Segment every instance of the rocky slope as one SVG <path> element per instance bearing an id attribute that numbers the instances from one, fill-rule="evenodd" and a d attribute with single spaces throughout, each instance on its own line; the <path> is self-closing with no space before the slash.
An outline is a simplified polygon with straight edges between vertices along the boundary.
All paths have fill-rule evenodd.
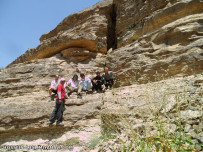
<path id="1" fill-rule="evenodd" d="M 107 60 L 107 64 L 115 71 L 122 69 L 122 70 L 118 75 L 117 85 L 128 85 L 136 83 L 146 83 L 152 81 L 157 81 L 176 76 L 185 76 L 203 72 L 203 54 L 202 45 L 203 39 L 202 35 L 203 3 L 199 0 L 191 0 L 187 1 L 183 0 L 174 0 L 168 1 L 164 0 L 150 1 L 144 1 L 140 0 L 136 1 L 132 0 L 127 1 L 123 0 L 114 1 L 117 12 L 116 32 L 119 49 L 115 50 L 108 54 Z"/>
<path id="2" fill-rule="evenodd" d="M 117 141 L 128 139 L 129 130 L 132 130 L 141 136 L 154 136 L 158 130 L 154 127 L 157 118 L 168 126 L 169 131 L 175 132 L 180 124 L 186 133 L 191 136 L 196 143 L 202 143 L 202 125 L 203 61 L 202 38 L 203 4 L 201 0 L 123 0 L 105 0 L 87 9 L 71 15 L 66 18 L 53 30 L 41 36 L 39 46 L 28 51 L 13 62 L 6 68 L 0 71 L 0 146 L 11 145 L 74 145 L 74 151 L 118 151 L 122 145 Z M 74 94 L 67 100 L 64 115 L 64 127 L 48 126 L 48 119 L 54 107 L 54 102 L 48 102 L 48 86 L 56 73 L 68 80 L 73 74 L 82 72 L 91 77 L 95 76 L 95 71 L 102 71 L 105 65 L 115 72 L 116 77 L 114 89 L 102 93 L 84 94 L 82 99 L 77 99 Z M 103 134 L 109 131 L 119 133 L 117 139 L 102 143 Z M 197 146 L 198 151 L 202 148 Z"/>
<path id="3" fill-rule="evenodd" d="M 73 64 L 75 63 L 68 64 L 62 54 L 58 54 L 50 58 L 34 60 L 29 62 L 16 64 L 11 67 L 2 70 L 0 76 L 0 88 L 1 92 L 0 101 L 0 144 L 6 145 L 9 144 L 13 145 L 11 141 L 16 141 L 14 144 L 30 145 L 35 144 L 49 145 L 51 140 L 55 144 L 54 139 L 57 139 L 67 133 L 67 137 L 63 138 L 64 141 L 68 139 L 69 135 L 74 137 L 77 133 L 82 127 L 84 130 L 77 134 L 84 134 L 87 130 L 91 130 L 86 133 L 87 137 L 85 139 L 80 135 L 84 142 L 88 142 L 87 138 L 93 134 L 98 134 L 100 130 L 99 125 L 100 123 L 99 114 L 102 104 L 102 94 L 83 95 L 83 99 L 77 99 L 77 95 L 72 95 L 70 99 L 67 100 L 66 105 L 66 109 L 64 113 L 64 127 L 58 128 L 54 126 L 48 126 L 48 120 L 55 104 L 55 102 L 48 102 L 48 89 L 50 82 L 54 77 L 54 75 L 60 73 L 60 75 L 67 79 L 72 77 L 73 73 L 78 73 L 81 71 L 93 75 L 96 69 L 90 67 L 93 65 L 99 69 L 100 65 L 102 62 L 102 54 L 98 54 L 96 58 L 88 64 Z M 75 131 L 69 132 L 67 131 L 76 129 Z"/>

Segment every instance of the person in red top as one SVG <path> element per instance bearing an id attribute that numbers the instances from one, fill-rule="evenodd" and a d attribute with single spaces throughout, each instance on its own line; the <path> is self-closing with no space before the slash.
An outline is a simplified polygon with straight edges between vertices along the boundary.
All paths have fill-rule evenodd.
<path id="1" fill-rule="evenodd" d="M 56 126 L 57 125 L 59 125 L 63 126 L 62 120 L 63 118 L 63 114 L 65 102 L 65 98 L 66 94 L 64 86 L 65 80 L 64 78 L 61 78 L 60 83 L 57 87 L 57 94 L 56 103 L 53 111 L 49 119 L 50 125 L 54 123 L 57 118 Z"/>

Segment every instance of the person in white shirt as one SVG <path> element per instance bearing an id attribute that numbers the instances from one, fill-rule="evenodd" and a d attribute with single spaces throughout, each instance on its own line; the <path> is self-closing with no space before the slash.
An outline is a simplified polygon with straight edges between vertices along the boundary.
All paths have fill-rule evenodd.
<path id="1" fill-rule="evenodd" d="M 57 86 L 60 84 L 59 75 L 55 75 L 55 79 L 52 81 L 50 86 L 49 91 L 50 100 L 48 101 L 54 101 L 54 97 L 57 93 Z M 53 92 L 53 96 L 52 94 Z"/>
<path id="2" fill-rule="evenodd" d="M 67 83 L 66 87 L 69 91 L 69 93 L 76 92 L 79 94 L 79 83 L 78 76 L 79 75 L 75 74 L 74 73 L 73 78 L 69 79 L 69 81 Z"/>
<path id="3" fill-rule="evenodd" d="M 80 77 L 79 81 L 80 81 L 79 93 L 82 91 L 89 91 L 92 87 L 91 79 L 88 77 L 87 77 L 82 73 L 81 72 Z"/>

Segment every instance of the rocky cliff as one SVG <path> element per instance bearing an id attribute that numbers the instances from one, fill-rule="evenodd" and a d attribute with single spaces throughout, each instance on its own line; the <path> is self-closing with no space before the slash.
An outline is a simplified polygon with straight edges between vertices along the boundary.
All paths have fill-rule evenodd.
<path id="1" fill-rule="evenodd" d="M 126 1 L 124 0 L 117 0 L 119 1 L 114 1 L 117 15 L 116 30 L 118 49 L 111 52 L 107 55 L 107 64 L 115 71 L 122 69 L 122 71 L 118 75 L 118 85 L 122 85 L 138 83 L 147 83 L 151 81 L 157 81 L 176 76 L 183 76 L 192 75 L 196 73 L 202 73 L 203 69 L 202 46 L 202 33 L 203 3 L 198 0 L 187 1 L 183 0 L 178 1 L 174 0 L 169 1 L 163 0 L 151 1 L 133 0 Z"/>
<path id="2" fill-rule="evenodd" d="M 112 20 L 110 15 L 112 11 L 112 0 L 106 0 L 99 3 L 85 10 L 71 15 L 64 19 L 56 28 L 40 37 L 40 45 L 36 48 L 27 50 L 25 54 L 24 54 L 18 58 L 10 64 L 20 63 L 28 61 L 50 57 L 64 50 L 70 52 L 76 51 L 71 57 L 76 56 L 75 62 L 78 55 L 83 55 L 81 51 L 77 51 L 79 47 L 80 48 L 87 50 L 86 56 L 89 56 L 90 59 L 93 53 L 103 53 L 103 54 L 107 52 L 107 45 L 108 33 Z"/>
<path id="3" fill-rule="evenodd" d="M 203 8 L 203 2 L 198 0 L 105 0 L 87 9 L 66 17 L 55 29 L 41 36 L 39 46 L 27 51 L 4 69 L 0 71 L 0 146 L 11 145 L 74 145 L 74 150 L 94 151 L 119 151 L 122 146 L 129 146 L 129 129 L 140 136 L 152 137 L 157 133 L 156 120 L 160 120 L 169 132 L 176 132 L 181 124 L 185 133 L 191 137 L 197 143 L 203 143 L 202 126 L 203 58 Z M 105 65 L 115 72 L 115 88 L 104 93 L 83 94 L 82 99 L 77 99 L 75 95 L 67 100 L 64 115 L 64 127 L 48 126 L 48 119 L 54 106 L 54 102 L 48 102 L 48 86 L 56 73 L 68 80 L 73 74 L 82 72 L 91 77 L 95 76 L 95 71 L 102 71 Z M 95 146 L 108 131 L 119 133 L 116 139 L 111 141 L 107 144 L 104 140 Z M 196 149 L 201 150 L 201 146 L 195 145 Z M 127 144 L 120 145 L 121 140 Z"/>

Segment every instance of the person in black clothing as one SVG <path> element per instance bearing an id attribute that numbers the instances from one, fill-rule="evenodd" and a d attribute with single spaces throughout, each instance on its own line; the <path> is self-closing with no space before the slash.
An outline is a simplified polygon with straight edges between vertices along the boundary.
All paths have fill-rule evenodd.
<path id="1" fill-rule="evenodd" d="M 102 86 L 104 83 L 102 77 L 100 76 L 100 72 L 96 72 L 96 78 L 95 76 L 92 80 L 92 86 L 93 84 L 92 90 L 95 91 L 93 90 L 100 91 L 102 90 Z"/>

